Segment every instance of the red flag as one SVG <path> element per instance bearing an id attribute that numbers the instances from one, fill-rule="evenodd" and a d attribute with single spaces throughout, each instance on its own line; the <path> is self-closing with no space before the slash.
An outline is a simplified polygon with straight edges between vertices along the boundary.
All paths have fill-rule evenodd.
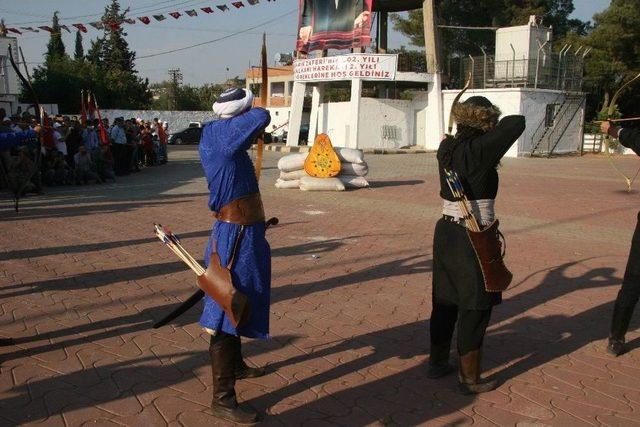
<path id="1" fill-rule="evenodd" d="M 244 4 L 240 1 L 235 1 L 237 2 L 232 2 L 232 5 L 237 8 L 239 9 L 240 8 L 244 7 Z"/>
<path id="2" fill-rule="evenodd" d="M 200 9 L 202 10 L 202 11 L 209 14 L 212 13 L 214 13 L 214 10 L 210 7 L 205 7 Z"/>
<path id="3" fill-rule="evenodd" d="M 180 19 L 178 18 L 182 15 L 180 13 L 176 11 L 177 12 L 172 12 L 168 14 L 171 16 L 175 19 Z"/>
<path id="4" fill-rule="evenodd" d="M 143 17 L 138 17 L 138 20 L 142 22 L 143 24 L 148 25 L 150 22 L 150 18 L 146 16 L 141 16 Z"/>
<path id="5" fill-rule="evenodd" d="M 12 32 L 17 34 L 21 34 L 23 33 L 19 30 L 15 28 L 7 28 L 5 29 L 9 32 Z"/>
<path id="6" fill-rule="evenodd" d="M 43 30 L 48 31 L 48 32 L 53 33 L 54 29 L 49 26 L 41 26 L 37 27 Z"/>
<path id="7" fill-rule="evenodd" d="M 87 33 L 87 29 L 86 26 L 80 23 L 76 24 L 72 24 L 72 26 L 76 28 L 82 32 L 85 33 Z"/>
<path id="8" fill-rule="evenodd" d="M 90 104 L 90 109 L 93 107 L 97 115 L 99 122 L 98 126 L 99 130 L 99 137 L 102 144 L 109 144 L 109 141 L 106 129 L 105 129 L 97 103 L 95 99 L 95 95 L 89 94 Z"/>

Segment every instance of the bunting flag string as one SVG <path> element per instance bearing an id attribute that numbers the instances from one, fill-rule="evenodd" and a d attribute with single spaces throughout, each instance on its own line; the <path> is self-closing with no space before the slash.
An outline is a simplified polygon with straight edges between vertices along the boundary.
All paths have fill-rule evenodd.
<path id="1" fill-rule="evenodd" d="M 106 28 L 113 30 L 117 30 L 124 24 L 133 25 L 138 21 L 148 26 L 152 21 L 151 16 L 156 22 L 161 22 L 167 19 L 167 15 L 172 17 L 177 20 L 183 17 L 197 17 L 198 13 L 195 8 L 189 10 L 168 12 L 165 14 L 157 14 L 149 16 L 138 16 L 134 18 L 126 18 L 119 22 L 111 21 L 96 21 L 85 23 L 76 23 L 68 25 L 60 25 L 60 28 L 70 33 L 70 26 L 75 28 L 82 33 L 87 33 L 89 26 L 97 30 L 103 30 Z M 7 31 L 12 33 L 21 35 L 25 32 L 39 33 L 39 29 L 53 34 L 54 30 L 51 26 L 43 25 L 36 28 L 32 27 L 7 27 Z M 260 0 L 245 0 L 243 1 L 229 1 L 230 5 L 236 9 L 245 8 L 245 2 L 252 6 L 260 5 Z M 214 14 L 215 10 L 213 6 L 206 6 L 199 8 L 204 14 Z M 228 12 L 232 9 L 226 4 L 218 4 L 214 7 L 223 12 Z M 267 0 L 274 3 L 277 0 Z"/>

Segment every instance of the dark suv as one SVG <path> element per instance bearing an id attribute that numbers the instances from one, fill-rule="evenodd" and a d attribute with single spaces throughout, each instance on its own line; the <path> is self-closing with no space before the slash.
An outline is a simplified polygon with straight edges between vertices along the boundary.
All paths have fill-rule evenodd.
<path id="1" fill-rule="evenodd" d="M 176 145 L 195 144 L 199 144 L 202 132 L 202 127 L 189 127 L 172 134 L 169 139 L 169 144 Z"/>

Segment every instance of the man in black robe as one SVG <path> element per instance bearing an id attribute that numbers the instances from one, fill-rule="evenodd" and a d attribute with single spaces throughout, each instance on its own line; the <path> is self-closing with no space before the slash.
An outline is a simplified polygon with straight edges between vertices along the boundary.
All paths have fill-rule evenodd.
<path id="1" fill-rule="evenodd" d="M 507 116 L 498 121 L 501 111 L 485 97 L 473 96 L 461 104 L 454 105 L 452 113 L 457 125 L 456 136 L 448 136 L 440 145 L 437 155 L 441 185 L 440 195 L 443 200 L 443 217 L 437 222 L 434 233 L 433 260 L 432 314 L 430 321 L 430 336 L 431 344 L 428 377 L 438 378 L 455 371 L 449 363 L 450 347 L 454 330 L 457 324 L 457 348 L 459 356 L 459 387 L 462 394 L 476 394 L 493 390 L 498 384 L 494 381 L 481 380 L 481 353 L 484 337 L 490 318 L 493 306 L 501 302 L 501 292 L 486 292 L 483 274 L 474 249 L 467 234 L 464 217 L 455 198 L 446 182 L 445 170 L 455 172 L 459 176 L 474 215 L 481 227 L 493 223 L 495 214 L 493 208 L 499 185 L 497 167 L 500 160 L 521 135 L 525 127 L 525 117 L 518 115 Z"/>
<path id="2" fill-rule="evenodd" d="M 638 213 L 638 220 L 632 240 L 630 252 L 622 285 L 615 302 L 607 350 L 610 354 L 617 356 L 625 352 L 625 335 L 627 331 L 636 305 L 640 297 L 640 212 Z M 601 124 L 602 132 L 618 139 L 622 145 L 633 150 L 636 154 L 640 155 L 640 130 L 613 126 L 607 121 Z"/>

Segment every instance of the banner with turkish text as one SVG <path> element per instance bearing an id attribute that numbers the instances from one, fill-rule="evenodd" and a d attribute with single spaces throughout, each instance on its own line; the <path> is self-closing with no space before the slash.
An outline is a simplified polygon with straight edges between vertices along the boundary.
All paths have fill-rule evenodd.
<path id="1" fill-rule="evenodd" d="M 305 53 L 318 50 L 335 49 L 347 49 L 365 47 L 371 45 L 371 17 L 373 0 L 299 0 L 299 26 L 296 50 Z"/>

